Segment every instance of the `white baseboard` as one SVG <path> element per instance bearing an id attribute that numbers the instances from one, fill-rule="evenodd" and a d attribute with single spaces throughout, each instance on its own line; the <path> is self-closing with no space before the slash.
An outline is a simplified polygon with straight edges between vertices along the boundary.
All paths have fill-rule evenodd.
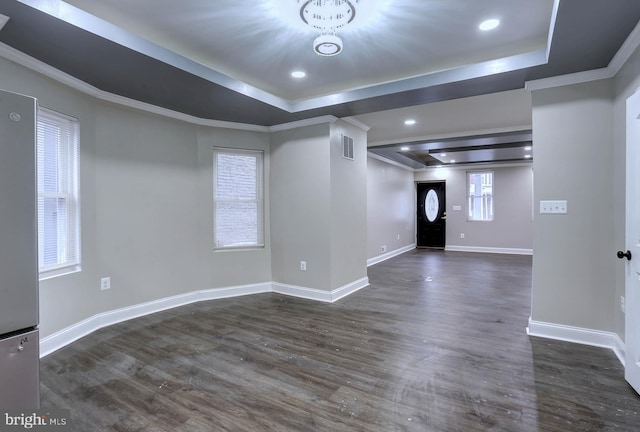
<path id="1" fill-rule="evenodd" d="M 365 277 L 350 283 L 331 291 L 328 291 L 305 287 L 275 282 L 273 282 L 273 292 L 286 295 L 313 300 L 318 301 L 332 303 L 369 285 L 368 277 Z"/>
<path id="2" fill-rule="evenodd" d="M 40 341 L 40 354 L 41 358 L 91 333 L 104 327 L 149 314 L 205 300 L 211 300 L 269 292 L 273 291 L 271 282 L 198 291 L 165 298 L 110 311 L 98 314 L 43 338 Z"/>
<path id="3" fill-rule="evenodd" d="M 270 282 L 197 291 L 152 301 L 98 314 L 40 339 L 40 358 L 44 357 L 85 336 L 105 327 L 153 313 L 201 301 L 211 300 L 272 292 L 324 302 L 334 302 L 369 285 L 368 277 L 365 277 L 331 291 L 327 291 Z"/>
<path id="4" fill-rule="evenodd" d="M 527 329 L 527 335 L 570 342 L 599 347 L 608 348 L 614 351 L 614 352 L 624 367 L 625 361 L 625 345 L 616 333 L 608 332 L 544 322 L 536 321 L 529 318 L 529 323 Z"/>
<path id="5" fill-rule="evenodd" d="M 486 253 L 508 254 L 521 255 L 533 255 L 533 249 L 513 248 L 480 247 L 473 246 L 453 245 L 445 245 L 445 251 L 473 252 Z"/>
<path id="6" fill-rule="evenodd" d="M 399 255 L 414 249 L 416 248 L 416 243 L 391 251 L 375 257 L 371 258 L 367 260 L 367 266 L 371 266 Z"/>

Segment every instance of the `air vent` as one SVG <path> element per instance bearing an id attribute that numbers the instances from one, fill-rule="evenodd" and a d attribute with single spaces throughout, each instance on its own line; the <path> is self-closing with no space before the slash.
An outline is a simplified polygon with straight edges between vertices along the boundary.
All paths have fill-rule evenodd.
<path id="1" fill-rule="evenodd" d="M 343 153 L 343 157 L 350 160 L 354 160 L 353 138 L 343 135 L 342 134 Z"/>

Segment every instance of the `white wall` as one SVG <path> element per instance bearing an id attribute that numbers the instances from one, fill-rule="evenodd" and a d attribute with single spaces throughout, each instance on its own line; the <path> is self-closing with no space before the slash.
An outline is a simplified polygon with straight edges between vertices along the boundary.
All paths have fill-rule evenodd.
<path id="1" fill-rule="evenodd" d="M 497 252 L 530 253 L 533 246 L 532 189 L 532 169 L 530 165 L 495 167 L 450 168 L 446 167 L 415 172 L 415 182 L 446 180 L 447 219 L 446 224 L 446 248 L 476 250 L 493 250 Z M 466 212 L 467 207 L 466 176 L 468 171 L 474 171 L 481 169 L 494 171 L 494 221 L 467 221 Z M 453 206 L 460 206 L 461 210 L 453 210 Z M 464 239 L 460 238 L 460 233 L 464 233 Z"/>
<path id="2" fill-rule="evenodd" d="M 382 245 L 386 246 L 386 253 L 391 253 L 415 245 L 416 241 L 415 230 L 416 222 L 414 176 L 413 172 L 379 160 L 369 156 L 367 170 L 367 259 L 373 259 L 385 254 L 381 249 Z"/>
<path id="3" fill-rule="evenodd" d="M 615 251 L 614 238 L 613 159 L 613 102 L 611 81 L 607 80 L 535 91 L 532 95 L 533 107 L 533 137 L 535 153 L 534 201 L 561 199 L 568 201 L 568 215 L 535 214 L 532 304 L 532 320 L 605 331 L 614 331 L 613 306 Z"/>
<path id="4" fill-rule="evenodd" d="M 626 156 L 626 99 L 634 93 L 640 86 L 640 49 L 636 49 L 635 52 L 622 68 L 614 80 L 613 142 L 613 190 L 612 194 L 614 202 L 614 245 L 617 250 L 624 250 L 625 241 L 625 232 Z M 615 275 L 615 288 L 613 301 L 614 319 L 614 328 L 616 333 L 624 342 L 625 338 L 625 317 L 619 306 L 619 298 L 625 295 L 625 266 L 621 261 L 614 265 Z"/>

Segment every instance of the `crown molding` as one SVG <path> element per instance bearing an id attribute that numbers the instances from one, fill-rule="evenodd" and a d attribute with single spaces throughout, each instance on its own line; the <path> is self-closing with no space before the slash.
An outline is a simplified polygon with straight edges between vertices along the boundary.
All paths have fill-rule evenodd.
<path id="1" fill-rule="evenodd" d="M 15 63 L 45 76 L 82 93 L 100 100 L 117 104 L 181 121 L 202 126 L 258 132 L 269 132 L 269 127 L 265 126 L 206 119 L 189 115 L 107 92 L 97 88 L 19 51 L 3 43 L 0 43 L 0 56 Z"/>
<path id="2" fill-rule="evenodd" d="M 327 115 L 292 122 L 271 126 L 267 128 L 269 132 L 277 132 L 299 128 L 309 126 L 320 124 L 329 123 L 334 123 L 339 119 L 336 117 L 331 115 Z"/>
<path id="3" fill-rule="evenodd" d="M 408 171 L 413 172 L 421 171 L 421 169 L 414 169 L 408 166 L 404 165 L 400 163 L 384 157 L 368 150 L 367 155 L 369 157 L 380 161 Z"/>
<path id="4" fill-rule="evenodd" d="M 350 124 L 357 127 L 362 130 L 366 132 L 368 132 L 371 128 L 372 127 L 354 117 L 345 117 L 340 119 Z"/>
<path id="5" fill-rule="evenodd" d="M 630 58 L 640 45 L 640 22 L 639 22 L 620 48 L 607 67 L 611 68 L 615 76 L 619 72 L 624 65 Z"/>
<path id="6" fill-rule="evenodd" d="M 613 78 L 616 74 L 608 67 L 594 70 L 556 76 L 537 80 L 527 81 L 525 83 L 525 89 L 529 91 L 533 91 L 564 86 L 583 83 L 605 79 Z"/>
<path id="7" fill-rule="evenodd" d="M 634 29 L 629 35 L 608 65 L 607 67 L 593 70 L 529 81 L 525 81 L 525 89 L 532 91 L 582 83 L 606 79 L 614 78 L 640 45 L 640 23 L 638 23 Z"/>

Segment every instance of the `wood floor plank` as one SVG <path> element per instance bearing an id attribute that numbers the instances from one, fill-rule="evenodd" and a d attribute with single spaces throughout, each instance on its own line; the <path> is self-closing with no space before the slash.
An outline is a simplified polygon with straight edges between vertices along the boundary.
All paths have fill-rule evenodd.
<path id="1" fill-rule="evenodd" d="M 371 286 L 331 305 L 274 294 L 264 294 L 198 303 L 158 313 L 102 329 L 41 360 L 42 407 L 72 409 L 72 430 L 84 431 L 462 431 L 570 432 L 575 431 L 640 431 L 640 397 L 624 382 L 622 366 L 610 350 L 526 336 L 525 329 L 530 311 L 531 257 L 506 255 L 416 250 L 368 268 Z"/>

